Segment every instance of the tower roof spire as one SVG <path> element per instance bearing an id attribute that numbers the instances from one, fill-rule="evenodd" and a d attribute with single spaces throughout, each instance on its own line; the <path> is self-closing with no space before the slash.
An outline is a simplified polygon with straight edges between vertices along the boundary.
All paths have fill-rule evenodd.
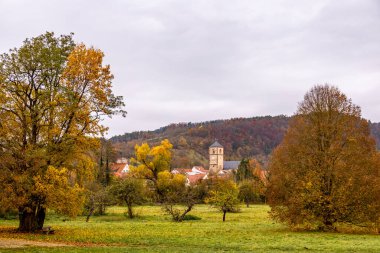
<path id="1" fill-rule="evenodd" d="M 223 147 L 216 139 L 215 141 L 210 147 L 210 148 L 215 147 L 219 147 L 223 148 Z"/>

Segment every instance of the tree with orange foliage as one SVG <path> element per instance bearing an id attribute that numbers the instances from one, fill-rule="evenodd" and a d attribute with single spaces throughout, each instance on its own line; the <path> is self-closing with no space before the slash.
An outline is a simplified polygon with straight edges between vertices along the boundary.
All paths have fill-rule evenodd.
<path id="1" fill-rule="evenodd" d="M 0 189 L 0 206 L 19 210 L 19 231 L 33 231 L 42 228 L 45 218 L 46 209 L 50 208 L 73 216 L 77 214 L 83 201 L 81 186 L 87 178 L 91 178 L 94 170 L 94 163 L 89 151 L 98 145 L 97 137 L 107 130 L 101 123 L 102 117 L 125 112 L 121 109 L 124 104 L 121 97 L 115 96 L 112 92 L 112 76 L 109 65 L 103 65 L 104 54 L 99 50 L 82 44 L 76 45 L 72 38 L 72 34 L 55 37 L 53 33 L 48 32 L 37 37 L 25 40 L 22 46 L 0 56 Z"/>
<path id="2" fill-rule="evenodd" d="M 256 159 L 249 159 L 245 158 L 243 159 L 242 159 L 235 173 L 235 178 L 237 182 L 243 181 L 249 179 L 261 180 L 260 179 L 260 174 L 262 169 L 260 164 L 259 163 Z"/>
<path id="3" fill-rule="evenodd" d="M 291 226 L 301 225 L 322 230 L 336 230 L 336 223 L 347 223 L 365 226 L 379 226 L 380 220 L 380 158 L 376 148 L 374 139 L 370 135 L 368 122 L 361 118 L 361 109 L 335 87 L 327 85 L 320 85 L 312 88 L 305 96 L 303 101 L 299 104 L 297 113 L 292 120 L 283 141 L 274 152 L 270 167 L 268 198 L 272 217 Z"/>

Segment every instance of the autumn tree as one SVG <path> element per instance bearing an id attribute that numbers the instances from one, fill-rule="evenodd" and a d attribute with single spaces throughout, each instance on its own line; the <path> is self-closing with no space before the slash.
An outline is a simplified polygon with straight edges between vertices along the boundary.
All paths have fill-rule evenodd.
<path id="1" fill-rule="evenodd" d="M 95 180 L 85 184 L 84 188 L 85 192 L 85 199 L 84 210 L 83 214 L 86 215 L 86 222 L 88 222 L 91 216 L 95 214 L 98 215 L 104 215 L 106 212 L 106 207 L 112 205 L 112 202 L 110 197 L 107 191 L 107 188 L 102 185 L 102 184 Z"/>
<path id="2" fill-rule="evenodd" d="M 0 205 L 19 210 L 19 231 L 32 231 L 42 228 L 47 207 L 72 215 L 78 214 L 80 208 L 67 208 L 81 205 L 81 189 L 85 180 L 91 178 L 95 169 L 95 165 L 89 151 L 99 144 L 96 138 L 107 130 L 101 123 L 102 116 L 110 116 L 116 113 L 125 113 L 120 109 L 123 105 L 122 98 L 114 95 L 111 90 L 113 77 L 110 71 L 110 66 L 103 64 L 103 54 L 100 50 L 80 44 L 75 44 L 71 34 L 57 37 L 52 33 L 48 32 L 37 37 L 25 40 L 22 46 L 0 56 L 0 189 Z"/>
<path id="3" fill-rule="evenodd" d="M 223 214 L 223 222 L 225 221 L 226 213 L 229 212 L 236 212 L 239 210 L 239 206 L 240 202 L 238 198 L 238 192 L 239 194 L 238 188 L 235 182 L 231 180 L 227 179 L 219 179 L 217 178 L 213 180 L 213 184 L 209 192 L 209 194 L 205 201 L 207 203 L 221 211 Z"/>
<path id="4" fill-rule="evenodd" d="M 182 148 L 184 148 L 188 147 L 188 145 L 187 141 L 185 137 L 181 136 L 180 138 L 179 136 L 178 142 L 178 146 Z"/>
<path id="5" fill-rule="evenodd" d="M 261 176 L 260 175 L 262 169 L 260 163 L 255 159 L 249 159 L 245 158 L 243 159 L 242 159 L 235 173 L 235 178 L 237 182 L 243 181 L 249 179 L 254 179 Z"/>
<path id="6" fill-rule="evenodd" d="M 148 180 L 159 199 L 163 196 L 161 189 L 158 186 L 158 176 L 160 172 L 170 171 L 170 166 L 172 154 L 171 153 L 172 147 L 173 147 L 169 140 L 165 139 L 158 145 L 151 148 L 147 143 L 135 146 L 135 157 L 131 161 L 131 167 L 130 165 L 131 172 L 135 177 L 144 179 Z"/>
<path id="7" fill-rule="evenodd" d="M 379 198 L 380 194 L 379 159 L 373 138 L 371 137 L 367 121 L 361 118 L 361 109 L 335 87 L 327 85 L 320 85 L 312 88 L 305 96 L 303 101 L 299 104 L 297 113 L 292 120 L 283 141 L 274 152 L 270 167 L 269 203 L 272 209 L 270 214 L 275 218 L 292 226 L 297 225 L 304 225 L 326 230 L 335 229 L 336 222 L 365 225 L 373 225 L 380 221 L 380 205 Z"/>
<path id="8" fill-rule="evenodd" d="M 255 179 L 248 179 L 243 181 L 239 183 L 239 196 L 238 194 L 239 199 L 245 203 L 248 208 L 250 203 L 258 203 L 262 202 L 262 197 L 265 196 L 265 186 L 263 182 L 263 181 L 258 178 L 253 178 Z"/>
<path id="9" fill-rule="evenodd" d="M 133 211 L 133 206 L 140 204 L 144 201 L 144 187 L 142 179 L 138 179 L 131 177 L 127 177 L 117 180 L 109 189 L 109 194 L 120 203 L 122 202 L 126 204 L 128 209 L 128 216 L 131 220 L 135 215 Z"/>
<path id="10" fill-rule="evenodd" d="M 172 216 L 173 221 L 180 222 L 184 220 L 186 215 L 192 210 L 194 206 L 199 200 L 199 192 L 192 186 L 186 186 L 186 177 L 181 174 L 173 174 L 168 171 L 164 171 L 159 173 L 158 178 L 158 187 L 162 195 L 162 205 L 164 211 Z"/>
<path id="11" fill-rule="evenodd" d="M 248 159 L 244 158 L 240 163 L 238 168 L 235 173 L 235 178 L 238 183 L 239 187 L 239 199 L 245 202 L 246 206 L 249 207 L 249 204 L 255 202 L 260 202 L 261 198 L 265 198 L 265 180 L 262 176 L 262 169 L 260 163 L 255 159 Z"/>

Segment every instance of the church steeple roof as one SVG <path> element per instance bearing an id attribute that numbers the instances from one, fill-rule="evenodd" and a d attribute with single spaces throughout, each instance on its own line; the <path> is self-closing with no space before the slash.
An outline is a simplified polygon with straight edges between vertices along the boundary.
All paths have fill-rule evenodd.
<path id="1" fill-rule="evenodd" d="M 223 147 L 216 139 L 215 141 L 210 147 L 210 148 L 214 147 L 218 147 L 219 149 L 219 147 L 223 148 Z"/>

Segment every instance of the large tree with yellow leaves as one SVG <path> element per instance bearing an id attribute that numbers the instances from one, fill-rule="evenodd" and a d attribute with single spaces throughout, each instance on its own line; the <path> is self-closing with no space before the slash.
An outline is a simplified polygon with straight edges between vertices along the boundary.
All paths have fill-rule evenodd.
<path id="1" fill-rule="evenodd" d="M 353 103 L 335 87 L 327 85 L 316 86 L 306 93 L 303 102 L 299 103 L 298 111 L 292 120 L 283 141 L 274 152 L 270 167 L 270 185 L 268 191 L 269 204 L 272 208 L 271 213 L 273 217 L 292 226 L 301 225 L 327 230 L 335 229 L 337 223 L 347 223 L 365 226 L 379 226 L 380 218 L 380 161 L 374 140 L 371 136 L 367 121 L 361 118 L 360 108 Z"/>
<path id="2" fill-rule="evenodd" d="M 49 32 L 37 37 L 25 40 L 22 46 L 0 56 L 0 189 L 0 205 L 4 208 L 19 210 L 19 231 L 32 231 L 42 228 L 47 207 L 66 214 L 75 215 L 79 212 L 82 200 L 82 182 L 93 175 L 93 165 L 89 150 L 98 144 L 96 137 L 105 132 L 106 128 L 101 125 L 102 117 L 124 112 L 122 98 L 114 95 L 111 90 L 113 77 L 109 66 L 103 64 L 103 54 L 100 50 L 80 44 L 75 44 L 71 34 L 58 37 Z"/>

